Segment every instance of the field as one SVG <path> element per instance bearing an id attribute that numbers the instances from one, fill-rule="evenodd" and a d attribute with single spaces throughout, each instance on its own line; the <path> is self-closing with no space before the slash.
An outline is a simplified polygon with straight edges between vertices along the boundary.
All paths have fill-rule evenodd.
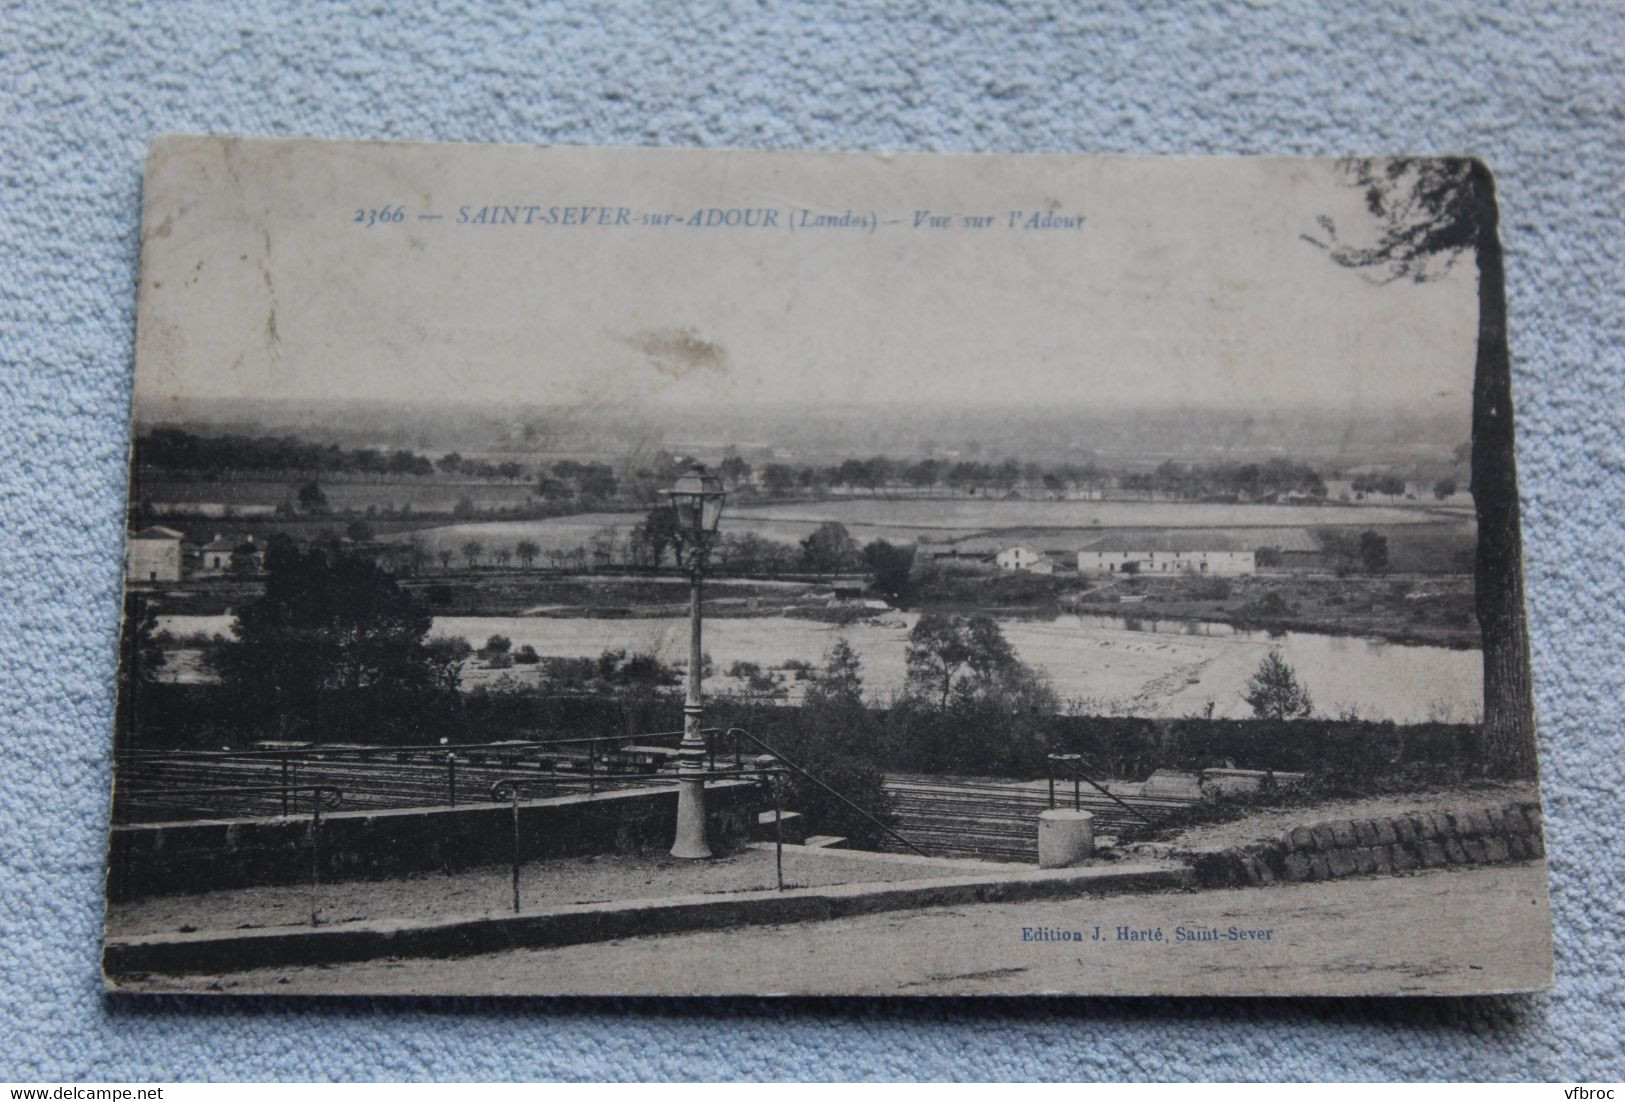
<path id="1" fill-rule="evenodd" d="M 1461 530 L 1471 534 L 1471 517 L 1454 510 L 1408 506 L 1318 506 L 1240 505 L 1160 502 L 1065 502 L 868 498 L 730 507 L 723 516 L 722 531 L 732 534 L 749 533 L 779 542 L 798 543 L 826 521 L 842 522 L 860 545 L 879 538 L 894 543 L 953 543 L 970 552 L 989 552 L 1013 542 L 1031 542 L 1046 550 L 1071 550 L 1113 529 L 1194 528 L 1221 530 L 1246 540 L 1264 533 L 1259 542 L 1281 546 L 1317 527 L 1375 528 L 1391 535 L 1398 570 L 1444 570 L 1444 560 L 1425 566 L 1421 561 L 1440 548 L 1459 549 Z M 621 539 L 644 517 L 642 512 L 596 512 L 548 519 L 474 522 L 424 530 L 421 535 L 431 553 L 444 548 L 455 552 L 470 539 L 480 540 L 488 550 L 531 539 L 546 553 L 584 548 L 595 533 L 613 527 Z M 1404 566 L 1397 561 L 1400 545 L 1418 548 Z M 1414 541 L 1408 534 L 1412 528 L 1428 536 Z"/>
<path id="2" fill-rule="evenodd" d="M 850 528 L 877 527 L 908 530 L 935 538 L 986 530 L 1023 528 L 1066 529 L 1157 527 L 1297 527 L 1327 525 L 1409 524 L 1439 519 L 1435 511 L 1416 505 L 1289 505 L 1130 501 L 1080 501 L 992 500 L 984 498 L 924 499 L 863 498 L 774 505 L 749 505 L 727 511 L 726 521 L 753 524 L 768 522 L 815 524 L 827 520 L 838 520 Z"/>
<path id="3" fill-rule="evenodd" d="M 400 481 L 344 481 L 324 477 L 317 479 L 331 509 L 337 512 L 363 511 L 370 507 L 383 511 L 408 506 L 414 511 L 450 513 L 459 500 L 466 496 L 480 509 L 522 506 L 532 500 L 533 486 L 530 482 L 494 483 L 431 479 Z M 198 481 L 141 478 L 139 484 L 139 496 L 160 506 L 167 503 L 216 503 L 232 506 L 275 505 L 293 497 L 304 479 L 243 479 Z"/>
<path id="4" fill-rule="evenodd" d="M 488 550 L 498 547 L 511 547 L 525 538 L 539 545 L 544 555 L 551 551 L 568 551 L 588 546 L 590 539 L 605 528 L 614 528 L 620 541 L 646 516 L 645 512 L 598 512 L 534 520 L 472 522 L 423 530 L 420 535 L 431 554 L 445 548 L 456 552 L 470 539 L 481 541 Z M 780 542 L 798 543 L 827 519 L 787 520 L 759 518 L 747 510 L 725 513 L 722 527 L 723 533 L 738 535 L 749 533 Z M 920 533 L 917 529 L 885 524 L 848 524 L 851 534 L 861 544 L 876 539 L 912 544 Z"/>

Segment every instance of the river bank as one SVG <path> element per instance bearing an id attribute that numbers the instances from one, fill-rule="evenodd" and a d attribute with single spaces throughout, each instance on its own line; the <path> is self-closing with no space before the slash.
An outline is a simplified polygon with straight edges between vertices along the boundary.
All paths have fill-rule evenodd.
<path id="1" fill-rule="evenodd" d="M 1354 576 L 1267 574 L 1228 578 L 1147 578 L 1121 582 L 1079 577 L 999 574 L 922 585 L 909 594 L 908 610 L 963 614 L 983 611 L 1002 618 L 1046 620 L 1077 613 L 1273 632 L 1296 632 L 1382 640 L 1389 643 L 1471 649 L 1481 645 L 1472 606 L 1473 580 L 1465 575 Z M 682 618 L 687 616 L 688 582 L 681 574 L 607 574 L 496 570 L 419 575 L 402 581 L 436 616 L 584 619 Z M 858 602 L 834 602 L 829 584 L 817 579 L 732 578 L 708 579 L 705 590 L 707 618 L 793 617 L 840 626 L 896 615 Z M 259 581 L 214 577 L 166 587 L 155 592 L 164 613 L 194 616 L 223 615 L 260 592 Z"/>
<path id="2" fill-rule="evenodd" d="M 1326 715 L 1352 714 L 1397 722 L 1472 721 L 1481 703 L 1482 665 L 1478 652 L 1310 632 L 1269 632 L 1210 622 L 1162 620 L 1120 614 L 1060 613 L 1050 616 L 994 616 L 1018 657 L 1048 678 L 1058 695 L 1078 713 L 1175 717 L 1206 714 L 1237 717 L 1250 714 L 1241 692 L 1268 653 L 1278 650 L 1312 692 L 1318 710 Z M 730 672 L 754 666 L 772 672 L 788 703 L 796 701 L 806 686 L 791 663 L 821 668 L 834 642 L 844 639 L 861 660 L 865 695 L 882 702 L 907 689 L 909 635 L 920 614 L 890 610 L 847 625 L 764 611 L 754 615 L 706 616 L 703 644 L 716 672 L 706 678 L 706 692 L 746 693 L 748 684 Z M 515 650 L 529 646 L 541 657 L 595 657 L 608 649 L 652 655 L 671 665 L 687 658 L 687 615 L 578 616 L 434 616 L 432 633 L 464 639 L 477 649 L 495 634 L 507 638 Z M 162 614 L 158 627 L 182 648 L 232 629 L 230 617 Z M 466 689 L 504 681 L 537 682 L 545 676 L 540 665 L 494 668 L 478 659 L 466 664 L 461 678 Z M 207 680 L 191 657 L 176 651 L 162 675 L 173 680 Z"/>
<path id="3" fill-rule="evenodd" d="M 1227 624 L 1242 630 L 1287 631 L 1379 639 L 1396 644 L 1438 646 L 1463 650 L 1480 648 L 1481 642 L 1473 604 L 1473 582 L 1470 575 L 1343 577 L 1328 575 L 1257 575 L 1239 578 L 1155 579 L 1109 584 L 1061 602 L 1066 610 L 1180 621 Z"/>

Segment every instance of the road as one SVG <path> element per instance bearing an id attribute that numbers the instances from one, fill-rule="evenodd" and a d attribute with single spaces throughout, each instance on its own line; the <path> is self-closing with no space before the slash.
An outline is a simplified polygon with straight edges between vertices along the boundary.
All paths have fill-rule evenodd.
<path id="1" fill-rule="evenodd" d="M 749 927 L 453 959 L 377 961 L 345 966 L 264 970 L 221 976 L 151 979 L 150 989 L 291 993 L 678 994 L 1233 994 L 1455 994 L 1540 988 L 1550 980 L 1551 944 L 1545 866 L 1537 863 L 1249 889 L 972 906 L 886 913 L 806 924 Z M 1024 940 L 1023 929 L 1079 932 L 1084 940 Z M 1178 929 L 1221 931 L 1220 940 L 1179 941 Z M 1151 940 L 1119 938 L 1118 927 L 1153 932 Z"/>

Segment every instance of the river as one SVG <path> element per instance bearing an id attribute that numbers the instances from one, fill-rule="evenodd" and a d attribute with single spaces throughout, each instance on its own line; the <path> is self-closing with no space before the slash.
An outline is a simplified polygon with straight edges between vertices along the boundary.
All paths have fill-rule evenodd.
<path id="1" fill-rule="evenodd" d="M 1363 718 L 1408 722 L 1477 720 L 1481 711 L 1482 659 L 1479 651 L 1393 643 L 1370 638 L 1239 629 L 1227 624 L 1065 614 L 1049 619 L 1000 618 L 1006 636 L 1022 659 L 1048 676 L 1061 697 L 1080 701 L 1085 712 L 1173 717 L 1202 713 L 1211 701 L 1215 717 L 1242 717 L 1251 713 L 1239 694 L 1268 651 L 1277 647 L 1311 693 L 1318 713 L 1334 715 L 1353 709 Z M 882 701 L 904 686 L 906 638 L 917 614 L 890 612 L 876 620 L 838 627 L 815 621 L 780 616 L 712 619 L 705 623 L 705 648 L 718 672 L 707 683 L 708 692 L 739 687 L 725 672 L 736 660 L 774 667 L 791 658 L 819 664 L 834 639 L 844 635 L 862 659 L 866 694 Z M 594 656 L 608 648 L 655 652 L 667 662 L 686 659 L 687 622 L 676 618 L 591 619 L 593 618 L 496 617 L 436 617 L 434 633 L 461 636 L 478 648 L 494 633 L 509 637 L 516 648 L 529 643 L 543 656 Z M 230 634 L 230 616 L 161 616 L 160 627 L 178 634 L 198 632 Z M 475 660 L 464 675 L 471 686 L 497 677 Z M 535 667 L 516 667 L 509 676 L 535 678 Z"/>

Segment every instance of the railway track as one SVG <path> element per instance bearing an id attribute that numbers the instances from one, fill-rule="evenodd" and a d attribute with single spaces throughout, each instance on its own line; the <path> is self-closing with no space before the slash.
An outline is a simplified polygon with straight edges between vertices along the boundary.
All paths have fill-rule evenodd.
<path id="1" fill-rule="evenodd" d="M 144 822 L 204 818 L 276 817 L 285 811 L 278 793 L 174 795 L 177 790 L 324 784 L 339 788 L 344 798 L 338 810 L 359 811 L 488 803 L 491 786 L 501 778 L 533 776 L 536 796 L 588 792 L 586 762 L 560 756 L 541 760 L 497 752 L 461 755 L 453 772 L 439 754 L 381 752 L 363 757 L 321 757 L 290 755 L 285 768 L 281 757 L 207 758 L 165 755 L 121 762 L 116 775 L 115 822 Z M 1036 860 L 1038 815 L 1050 806 L 1045 789 L 929 776 L 891 775 L 886 781 L 899 833 L 935 855 L 1030 862 Z M 1084 786 L 1079 804 L 1096 815 L 1096 832 L 1111 835 L 1139 820 L 1122 806 Z M 649 773 L 649 765 L 631 762 L 616 764 L 601 758 L 595 764 L 594 786 L 599 790 L 668 785 L 671 779 L 617 778 L 617 773 Z M 1177 799 L 1125 796 L 1123 802 L 1152 819 L 1187 804 Z M 287 814 L 309 814 L 310 794 L 300 793 L 286 801 Z M 1071 783 L 1057 783 L 1057 806 L 1072 807 Z M 910 852 L 902 843 L 886 838 L 880 847 L 887 852 Z"/>
<path id="2" fill-rule="evenodd" d="M 884 784 L 892 800 L 896 830 L 926 850 L 936 855 L 1028 862 L 1036 861 L 1038 815 L 1050 807 L 1047 791 L 986 782 L 957 781 L 945 778 L 891 775 Z M 1107 797 L 1085 788 L 1079 799 L 1081 808 L 1094 814 L 1096 833 L 1112 835 L 1141 820 Z M 1181 799 L 1122 797 L 1125 803 L 1153 820 L 1188 803 Z M 1057 783 L 1056 807 L 1073 807 L 1071 785 Z M 907 852 L 901 844 L 887 838 L 880 847 L 888 852 Z"/>
<path id="3" fill-rule="evenodd" d="M 518 776 L 535 778 L 537 796 L 564 795 L 613 788 L 621 789 L 671 783 L 660 779 L 619 779 L 616 773 L 649 772 L 647 765 L 615 769 L 598 760 L 591 786 L 584 761 L 539 761 L 510 755 L 487 754 L 457 761 L 454 771 L 445 762 L 422 754 L 399 760 L 393 755 L 382 754 L 367 758 L 290 758 L 286 766 L 276 757 L 195 759 L 164 757 L 121 763 L 116 773 L 116 822 L 147 822 L 172 819 L 280 816 L 284 801 L 275 793 L 209 795 L 205 797 L 181 797 L 170 794 L 185 789 L 324 784 L 339 788 L 344 798 L 338 810 L 357 811 L 488 803 L 491 786 L 500 779 Z M 309 813 L 309 794 L 298 794 L 288 800 L 287 810 L 293 814 Z"/>

